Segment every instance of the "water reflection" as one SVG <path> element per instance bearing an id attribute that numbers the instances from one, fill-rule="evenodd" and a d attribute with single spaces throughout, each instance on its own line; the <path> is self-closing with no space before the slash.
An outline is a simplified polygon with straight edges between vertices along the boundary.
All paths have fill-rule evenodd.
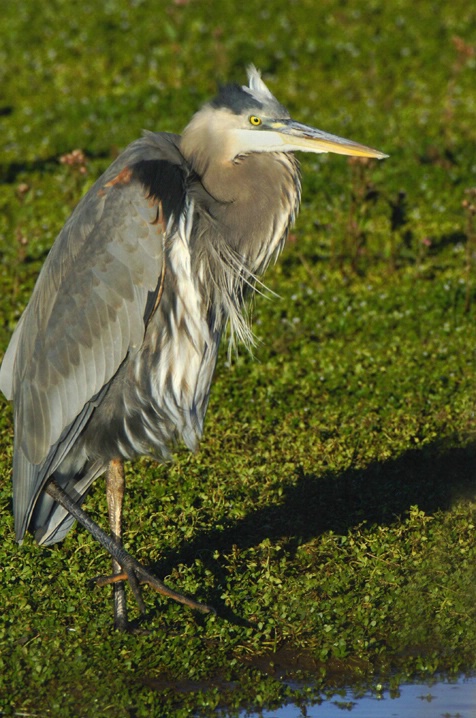
<path id="1" fill-rule="evenodd" d="M 441 682 L 430 684 L 420 684 L 404 685 L 400 687 L 400 696 L 392 699 L 388 692 L 384 691 L 377 696 L 375 694 L 357 698 L 350 692 L 344 696 L 339 695 L 321 704 L 307 707 L 304 712 L 295 705 L 285 706 L 278 710 L 247 714 L 242 714 L 248 718 L 337 718 L 347 713 L 353 718 L 476 718 L 476 676 L 469 678 L 462 678 L 453 682 Z"/>

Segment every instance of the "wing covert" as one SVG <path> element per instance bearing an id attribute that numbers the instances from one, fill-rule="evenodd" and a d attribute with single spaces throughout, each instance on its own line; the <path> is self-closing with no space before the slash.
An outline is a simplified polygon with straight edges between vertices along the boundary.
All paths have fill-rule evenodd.
<path id="1" fill-rule="evenodd" d="M 6 357 L 5 369 L 13 372 L 12 383 L 15 406 L 16 444 L 31 464 L 41 464 L 67 427 L 72 424 L 87 402 L 96 396 L 115 374 L 127 355 L 139 349 L 144 338 L 146 305 L 151 296 L 159 291 L 164 259 L 165 222 L 160 198 L 153 195 L 134 168 L 146 159 L 168 164 L 173 156 L 173 136 L 166 136 L 166 162 L 163 158 L 163 136 L 149 134 L 128 148 L 90 190 L 77 207 L 59 235 L 43 267 L 31 299 Z M 2 385 L 8 387 L 8 377 L 3 376 Z"/>

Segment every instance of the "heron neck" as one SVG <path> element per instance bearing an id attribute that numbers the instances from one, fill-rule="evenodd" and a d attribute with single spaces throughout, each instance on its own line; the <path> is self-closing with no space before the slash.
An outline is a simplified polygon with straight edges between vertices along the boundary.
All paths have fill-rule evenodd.
<path id="1" fill-rule="evenodd" d="M 300 193 L 300 175 L 297 161 L 292 154 L 276 153 L 257 153 L 243 157 L 233 163 L 215 163 L 209 167 L 201 179 L 202 184 L 214 200 L 209 210 L 226 232 L 227 243 L 242 256 L 248 259 L 253 271 L 265 271 L 260 265 L 265 245 L 271 257 L 281 242 L 296 214 Z"/>

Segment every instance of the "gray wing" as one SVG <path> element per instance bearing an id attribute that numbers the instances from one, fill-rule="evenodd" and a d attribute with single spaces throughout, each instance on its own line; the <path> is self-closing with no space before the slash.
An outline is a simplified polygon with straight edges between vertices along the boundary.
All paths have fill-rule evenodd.
<path id="1" fill-rule="evenodd" d="M 0 386 L 8 398 L 13 398 L 15 419 L 14 508 L 18 540 L 22 538 L 38 495 L 44 483 L 74 441 L 94 407 L 94 400 L 113 377 L 126 357 L 140 349 L 144 335 L 149 304 L 158 291 L 162 271 L 166 221 L 159 192 L 147 184 L 152 166 L 156 175 L 181 160 L 174 135 L 148 135 L 129 146 L 80 202 L 58 237 L 42 269 L 30 301 L 13 336 L 0 371 Z M 160 183 L 160 177 L 154 176 L 155 184 Z"/>

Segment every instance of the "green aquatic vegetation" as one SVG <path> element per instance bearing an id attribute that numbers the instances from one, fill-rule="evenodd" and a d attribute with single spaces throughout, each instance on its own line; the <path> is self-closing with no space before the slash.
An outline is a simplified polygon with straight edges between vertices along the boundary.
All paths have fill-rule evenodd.
<path id="1" fill-rule="evenodd" d="M 145 128 L 180 131 L 198 105 L 214 92 L 216 81 L 243 81 L 245 64 L 253 61 L 297 119 L 377 147 L 391 155 L 384 163 L 354 163 L 338 157 L 303 157 L 303 202 L 300 216 L 281 259 L 266 277 L 267 287 L 279 296 L 257 297 L 253 311 L 257 344 L 252 357 L 241 349 L 236 357 L 221 353 L 201 449 L 193 456 L 179 448 L 172 465 L 158 466 L 146 458 L 129 467 L 125 546 L 174 586 L 216 606 L 217 616 L 199 617 L 144 590 L 148 616 L 136 617 L 134 634 L 113 633 L 110 591 L 91 587 L 87 580 L 108 570 L 109 559 L 85 532 L 77 528 L 59 545 L 40 550 L 29 536 L 21 547 L 14 544 L 11 508 L 12 413 L 4 402 L 0 419 L 1 568 L 0 573 L 0 710 L 5 715 L 124 716 L 236 714 L 242 706 L 274 707 L 287 700 L 312 701 L 344 684 L 398 683 L 403 677 L 473 669 L 476 650 L 474 451 L 475 328 L 474 239 L 474 71 L 476 60 L 475 10 L 466 3 L 349 3 L 276 0 L 272 5 L 111 0 L 103 5 L 56 0 L 48 5 L 3 3 L 0 50 L 2 155 L 0 159 L 0 346 L 5 348 L 50 246 L 76 202 L 122 148 Z M 94 519 L 105 525 L 104 485 L 100 479 L 85 504 Z"/>

